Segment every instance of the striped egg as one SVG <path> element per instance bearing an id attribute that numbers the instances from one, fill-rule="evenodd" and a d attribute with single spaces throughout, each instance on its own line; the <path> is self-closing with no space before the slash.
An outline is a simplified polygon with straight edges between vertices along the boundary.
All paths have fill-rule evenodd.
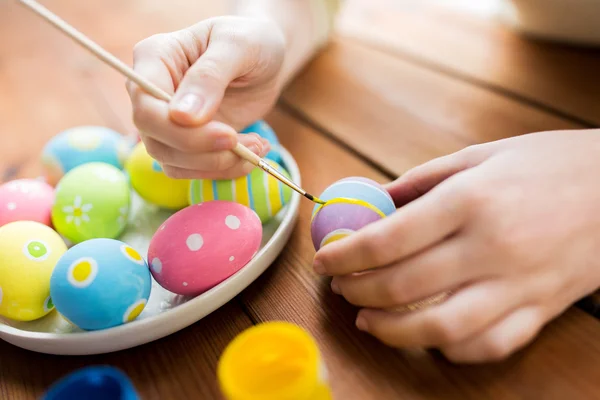
<path id="1" fill-rule="evenodd" d="M 345 237 L 367 225 L 392 214 L 396 210 L 394 202 L 390 195 L 380 184 L 370 179 L 358 177 L 351 177 L 337 181 L 323 192 L 319 198 L 325 201 L 324 205 L 316 205 L 313 210 L 311 226 L 311 234 L 314 246 L 317 251 L 325 245 Z"/>
<path id="2" fill-rule="evenodd" d="M 189 192 L 189 201 L 191 205 L 216 200 L 234 201 L 248 207 L 256 212 L 263 224 L 267 222 L 281 210 L 289 201 L 292 193 L 291 189 L 259 168 L 255 168 L 249 175 L 232 180 L 191 180 Z M 289 177 L 284 168 L 272 160 L 267 161 L 280 172 Z"/>
<path id="3" fill-rule="evenodd" d="M 262 138 L 266 139 L 271 144 L 271 149 L 266 156 L 267 159 L 272 160 L 278 163 L 282 164 L 282 158 L 279 150 L 280 144 L 278 139 L 273 129 L 263 120 L 259 120 L 241 131 L 242 134 L 254 133 L 258 134 Z"/>

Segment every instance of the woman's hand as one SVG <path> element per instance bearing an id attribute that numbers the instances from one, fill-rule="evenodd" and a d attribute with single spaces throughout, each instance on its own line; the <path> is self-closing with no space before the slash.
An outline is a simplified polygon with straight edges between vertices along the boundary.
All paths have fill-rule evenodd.
<path id="1" fill-rule="evenodd" d="M 134 70 L 175 97 L 170 104 L 155 98 L 133 83 L 128 82 L 128 90 L 132 101 L 134 119 L 149 154 L 162 164 L 166 174 L 175 178 L 198 178 L 219 179 L 232 178 L 247 174 L 253 166 L 243 161 L 231 151 L 239 141 L 261 157 L 269 151 L 268 142 L 255 135 L 239 135 L 235 132 L 263 117 L 272 107 L 280 92 L 279 73 L 283 62 L 285 46 L 284 36 L 276 24 L 264 19 L 227 16 L 205 20 L 189 28 L 172 33 L 155 35 L 137 44 L 134 50 Z"/>
<path id="2" fill-rule="evenodd" d="M 598 288 L 600 282 L 600 130 L 538 133 L 472 147 L 415 168 L 387 187 L 400 208 L 395 214 L 379 222 L 367 226 L 349 237 L 325 246 L 315 256 L 315 271 L 333 276 L 332 289 L 362 309 L 357 316 L 357 326 L 392 346 L 438 348 L 451 360 L 459 362 L 479 362 L 503 359 L 530 342 L 547 322 L 561 313 L 573 303 Z M 446 301 L 414 312 L 399 313 L 392 310 L 443 292 L 453 292 Z"/>

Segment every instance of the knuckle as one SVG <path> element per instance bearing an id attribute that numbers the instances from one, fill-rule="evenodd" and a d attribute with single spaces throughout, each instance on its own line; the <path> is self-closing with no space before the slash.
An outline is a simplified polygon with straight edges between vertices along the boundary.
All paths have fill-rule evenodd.
<path id="1" fill-rule="evenodd" d="M 210 153 L 206 155 L 207 159 L 206 168 L 211 171 L 220 172 L 226 171 L 232 167 L 230 154 L 227 152 L 218 152 L 216 153 Z"/>
<path id="2" fill-rule="evenodd" d="M 493 339 L 488 339 L 483 342 L 482 347 L 482 355 L 486 360 L 491 361 L 503 361 L 511 355 L 512 349 L 509 343 L 505 341 L 501 340 Z"/>
<path id="3" fill-rule="evenodd" d="M 426 331 L 430 332 L 432 341 L 439 345 L 440 344 L 447 345 L 459 342 L 462 338 L 461 326 L 450 319 L 433 312 L 428 314 L 428 316 L 425 322 Z"/>
<path id="4" fill-rule="evenodd" d="M 158 33 L 160 34 L 155 34 L 136 43 L 133 49 L 134 58 L 149 52 L 153 52 L 159 49 L 170 41 L 169 36 L 171 35 L 164 33 Z"/>
<path id="5" fill-rule="evenodd" d="M 462 179 L 457 182 L 458 184 L 455 188 L 462 204 L 464 205 L 465 209 L 477 212 L 487 205 L 493 198 L 492 193 L 486 189 L 485 185 L 482 185 L 472 179 Z"/>
<path id="6" fill-rule="evenodd" d="M 215 84 L 221 86 L 225 86 L 230 82 L 225 82 L 221 72 L 222 68 L 219 67 L 219 61 L 207 58 L 201 62 L 201 65 L 194 72 L 194 74 L 190 74 L 189 79 L 195 81 L 213 82 Z"/>
<path id="7" fill-rule="evenodd" d="M 175 179 L 184 179 L 185 177 L 185 171 L 179 168 L 168 165 L 164 165 L 163 168 L 164 173 L 170 178 Z"/>
<path id="8" fill-rule="evenodd" d="M 396 283 L 396 279 L 391 279 L 386 281 L 381 285 L 381 289 L 382 295 L 386 298 L 393 304 L 398 306 L 403 305 L 407 302 L 407 296 L 399 287 Z"/>
<path id="9" fill-rule="evenodd" d="M 145 144 L 147 153 L 155 160 L 162 165 L 168 161 L 168 156 L 169 148 L 155 141 L 151 140 Z"/>
<path id="10" fill-rule="evenodd" d="M 184 134 L 180 131 L 175 131 L 171 138 L 174 142 L 176 147 L 184 152 L 190 152 L 205 151 L 202 145 L 202 141 L 198 139 L 196 135 L 190 132 L 190 134 Z"/>
<path id="11" fill-rule="evenodd" d="M 387 241 L 387 235 L 380 230 L 373 229 L 368 231 L 368 235 L 365 231 L 361 233 L 358 245 L 366 260 L 369 260 L 370 266 L 379 266 L 386 263 L 386 259 L 388 258 L 389 246 L 384 245 Z"/>
<path id="12" fill-rule="evenodd" d="M 152 128 L 156 126 L 156 116 L 154 112 L 148 107 L 143 105 L 143 102 L 139 102 L 139 97 L 137 94 L 139 91 L 139 89 L 133 89 L 134 94 L 132 104 L 132 115 L 133 121 L 135 125 L 138 129 L 143 130 L 151 131 Z"/>

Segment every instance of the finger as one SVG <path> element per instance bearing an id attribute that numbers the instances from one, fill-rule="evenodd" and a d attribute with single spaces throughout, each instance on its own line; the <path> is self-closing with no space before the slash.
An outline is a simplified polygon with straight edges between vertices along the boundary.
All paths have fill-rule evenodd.
<path id="1" fill-rule="evenodd" d="M 515 311 L 483 333 L 459 343 L 441 349 L 442 353 L 450 360 L 459 363 L 475 363 L 495 361 L 501 361 L 524 347 L 536 337 L 544 325 L 545 321 L 542 311 L 538 307 L 530 306 Z"/>
<path id="2" fill-rule="evenodd" d="M 170 106 L 170 117 L 179 124 L 187 126 L 205 123 L 213 118 L 223 98 L 225 91 L 231 82 L 245 73 L 248 66 L 247 56 L 245 51 L 239 47 L 222 40 L 214 43 L 209 43 L 207 49 L 200 57 L 186 72 L 176 91 Z"/>
<path id="3" fill-rule="evenodd" d="M 467 211 L 463 205 L 464 200 L 461 195 L 461 191 L 449 181 L 444 185 L 440 186 L 418 200 L 407 205 L 386 218 L 368 225 L 356 232 L 341 240 L 333 242 L 321 248 L 315 256 L 315 272 L 334 276 L 347 274 L 384 266 L 399 262 L 435 244 L 456 232 L 462 227 L 466 220 Z"/>
<path id="4" fill-rule="evenodd" d="M 382 341 L 395 347 L 439 347 L 458 343 L 483 330 L 516 308 L 523 303 L 523 297 L 520 291 L 515 289 L 516 284 L 506 281 L 494 280 L 475 283 L 455 293 L 444 302 L 434 306 L 410 313 L 399 313 L 370 309 L 361 310 L 357 318 L 357 327 L 368 332 Z"/>
<path id="5" fill-rule="evenodd" d="M 179 178 L 183 175 L 188 176 L 191 174 L 218 172 L 215 176 L 231 176 L 242 172 L 248 170 L 247 162 L 231 151 L 217 151 L 202 153 L 191 153 L 187 151 L 182 151 L 171 147 L 151 137 L 144 137 L 144 143 L 148 154 L 162 165 L 167 175 L 176 174 Z M 265 155 L 265 149 L 263 148 L 261 139 L 252 135 L 239 135 L 239 141 L 253 152 L 261 157 Z M 190 172 L 184 174 L 183 170 L 189 170 Z"/>
<path id="6" fill-rule="evenodd" d="M 401 207 L 420 197 L 445 180 L 454 175 L 460 172 L 478 165 L 490 156 L 490 148 L 483 145 L 472 146 L 452 154 L 434 159 L 410 170 L 394 181 L 384 186 L 394 200 L 397 207 Z"/>
<path id="7" fill-rule="evenodd" d="M 215 151 L 232 150 L 238 142 L 238 135 L 233 128 L 223 123 L 216 121 L 211 121 L 201 126 L 195 127 L 182 127 L 172 122 L 168 117 L 168 105 L 162 101 L 150 96 L 141 96 L 134 105 L 133 111 L 134 124 L 146 135 L 169 146 L 182 151 L 192 153 L 201 153 Z"/>
<path id="8" fill-rule="evenodd" d="M 172 72 L 163 60 L 174 56 L 178 53 L 173 51 L 172 38 L 167 34 L 158 34 L 150 37 L 140 42 L 134 47 L 133 56 L 133 68 L 135 72 L 161 89 L 170 94 L 174 93 L 174 88 Z M 134 103 L 142 96 L 151 96 L 131 80 L 127 80 L 127 87 L 130 97 Z"/>
<path id="9" fill-rule="evenodd" d="M 488 271 L 468 263 L 463 255 L 464 241 L 458 238 L 453 238 L 420 253 L 402 262 L 366 273 L 357 275 L 347 275 L 334 277 L 331 284 L 334 292 L 341 295 L 348 301 L 356 306 L 372 308 L 392 308 L 414 303 L 443 292 L 447 292 L 473 281 L 481 279 L 488 275 Z"/>
<path id="10" fill-rule="evenodd" d="M 174 179 L 196 179 L 219 180 L 229 180 L 238 178 L 249 174 L 255 167 L 255 166 L 247 162 L 241 162 L 226 170 L 220 171 L 208 171 L 208 172 L 175 167 L 165 165 L 163 168 L 166 175 Z"/>

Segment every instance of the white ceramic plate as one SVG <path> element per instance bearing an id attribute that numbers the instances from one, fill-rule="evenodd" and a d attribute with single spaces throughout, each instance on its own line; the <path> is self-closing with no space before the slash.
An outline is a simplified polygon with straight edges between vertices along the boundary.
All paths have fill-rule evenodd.
<path id="1" fill-rule="evenodd" d="M 38 352 L 61 355 L 83 355 L 113 352 L 141 345 L 158 339 L 178 331 L 198 321 L 228 302 L 246 288 L 268 268 L 280 253 L 290 237 L 298 215 L 301 196 L 294 191 L 291 200 L 275 218 L 264 226 L 261 250 L 244 268 L 214 288 L 194 298 L 177 295 L 162 288 L 154 280 L 149 302 L 140 316 L 131 323 L 100 331 L 83 331 L 71 324 L 59 315 L 55 310 L 42 319 L 30 322 L 15 322 L 0 317 L 0 338 L 19 347 Z M 134 196 L 130 226 L 120 239 L 135 248 L 143 254 L 147 254 L 150 239 L 162 222 L 172 214 L 149 205 Z M 281 149 L 284 165 L 295 182 L 300 184 L 300 174 L 295 160 L 285 149 Z"/>

